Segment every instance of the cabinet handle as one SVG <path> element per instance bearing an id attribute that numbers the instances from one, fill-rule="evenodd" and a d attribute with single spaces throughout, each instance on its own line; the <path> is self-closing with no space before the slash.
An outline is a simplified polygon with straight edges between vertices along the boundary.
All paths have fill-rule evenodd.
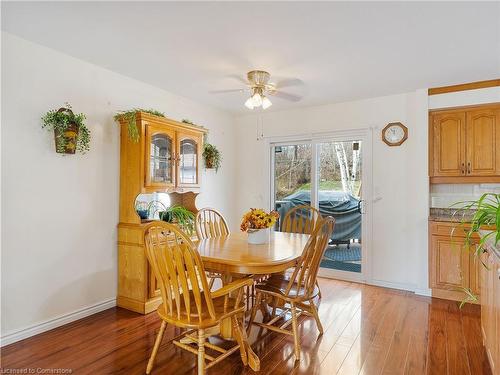
<path id="1" fill-rule="evenodd" d="M 462 163 L 461 166 L 461 173 L 464 174 L 465 174 L 465 163 Z"/>
<path id="2" fill-rule="evenodd" d="M 471 172 L 471 164 L 469 161 L 467 164 L 468 169 L 467 167 L 467 174 L 470 174 Z"/>

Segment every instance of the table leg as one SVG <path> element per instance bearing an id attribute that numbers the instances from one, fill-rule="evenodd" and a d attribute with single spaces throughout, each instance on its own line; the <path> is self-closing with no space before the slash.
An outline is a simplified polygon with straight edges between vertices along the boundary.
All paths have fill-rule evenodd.
<path id="1" fill-rule="evenodd" d="M 248 342 L 248 339 L 246 331 L 242 325 L 242 340 L 244 344 L 247 355 L 248 364 L 253 371 L 260 371 L 260 360 L 251 347 Z M 233 330 L 233 326 L 231 318 L 226 318 L 221 321 L 220 326 L 220 334 L 224 339 L 229 340 L 235 340 L 235 336 L 236 334 Z M 232 276 L 229 274 L 224 274 L 222 277 L 222 281 L 223 285 L 227 285 L 232 280 Z"/>

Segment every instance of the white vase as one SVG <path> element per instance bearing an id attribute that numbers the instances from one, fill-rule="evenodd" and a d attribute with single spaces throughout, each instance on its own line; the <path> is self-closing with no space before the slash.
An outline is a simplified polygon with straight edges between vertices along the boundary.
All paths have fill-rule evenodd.
<path id="1" fill-rule="evenodd" d="M 265 244 L 269 242 L 270 238 L 270 228 L 265 228 L 267 229 L 249 229 L 248 232 L 248 243 L 251 244 Z"/>

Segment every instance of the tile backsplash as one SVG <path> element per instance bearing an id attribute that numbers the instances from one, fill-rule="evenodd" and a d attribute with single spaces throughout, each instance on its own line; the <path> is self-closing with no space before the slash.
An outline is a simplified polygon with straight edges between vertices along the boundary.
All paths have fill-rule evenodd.
<path id="1" fill-rule="evenodd" d="M 430 184 L 430 207 L 439 208 L 444 208 L 449 207 L 455 203 L 479 198 L 483 194 L 489 192 L 500 194 L 500 184 Z"/>

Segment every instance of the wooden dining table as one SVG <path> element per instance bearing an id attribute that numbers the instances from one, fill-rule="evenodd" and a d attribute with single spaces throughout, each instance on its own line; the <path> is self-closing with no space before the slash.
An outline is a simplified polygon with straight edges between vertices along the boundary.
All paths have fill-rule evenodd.
<path id="1" fill-rule="evenodd" d="M 197 249 L 202 258 L 205 270 L 222 274 L 224 283 L 228 282 L 235 277 L 243 277 L 249 275 L 267 275 L 275 273 L 280 273 L 296 265 L 309 238 L 307 234 L 288 233 L 271 231 L 269 242 L 265 244 L 248 244 L 247 233 L 235 232 L 226 236 L 204 239 L 200 240 L 197 244 Z M 256 372 L 260 369 L 260 360 L 247 343 L 247 353 L 250 367 Z M 222 321 L 219 330 L 221 336 L 227 339 L 233 339 L 232 326 L 230 320 Z"/>

